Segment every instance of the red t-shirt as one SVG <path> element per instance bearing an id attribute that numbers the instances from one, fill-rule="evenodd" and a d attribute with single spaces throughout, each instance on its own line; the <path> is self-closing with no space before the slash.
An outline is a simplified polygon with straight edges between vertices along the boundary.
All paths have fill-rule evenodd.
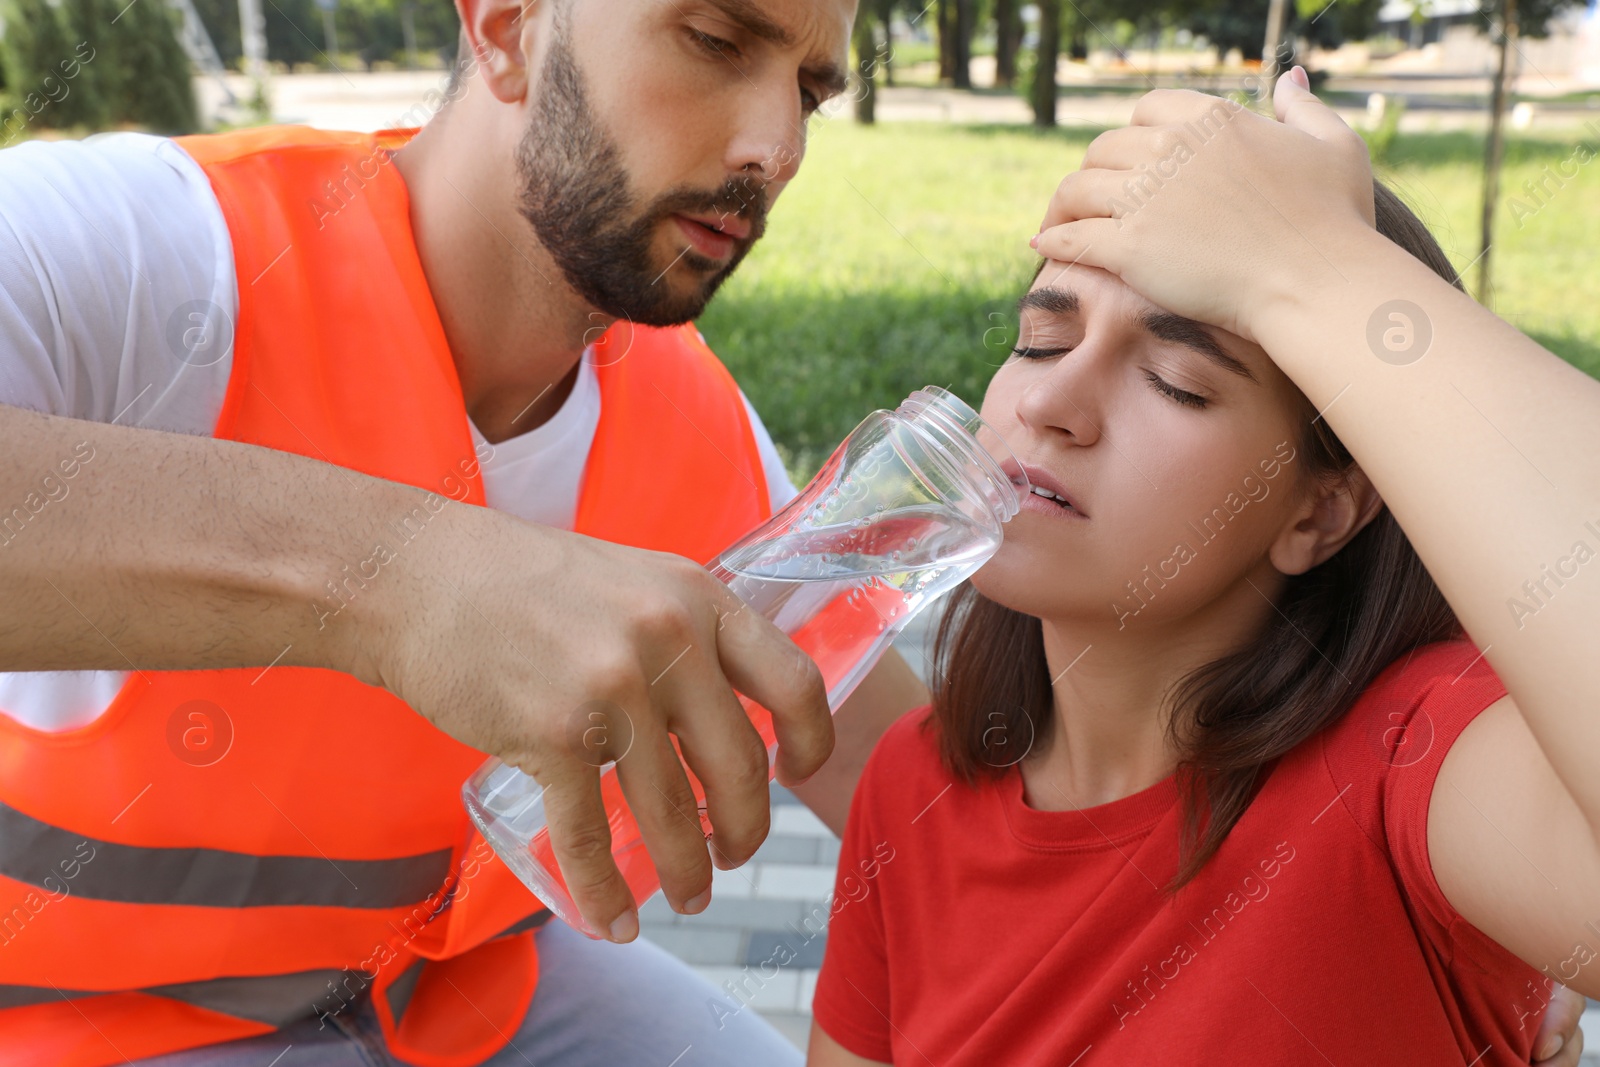
<path id="1" fill-rule="evenodd" d="M 1426 811 L 1440 762 L 1465 725 L 1506 690 L 1469 641 L 1436 643 L 1390 665 L 1342 718 L 1280 759 L 1218 853 L 1169 906 L 1157 892 L 1177 870 L 1179 811 L 1174 777 L 1118 801 L 1078 811 L 1041 811 L 1025 805 L 1019 770 L 973 790 L 942 770 L 926 708 L 905 715 L 879 741 L 854 796 L 840 859 L 827 948 L 812 1007 L 817 1021 L 841 1046 L 867 1059 L 911 1067 L 1080 1067 L 1151 1063 L 1313 1065 L 1527 1064 L 1550 987 L 1541 975 L 1458 916 L 1435 883 L 1426 846 Z"/>

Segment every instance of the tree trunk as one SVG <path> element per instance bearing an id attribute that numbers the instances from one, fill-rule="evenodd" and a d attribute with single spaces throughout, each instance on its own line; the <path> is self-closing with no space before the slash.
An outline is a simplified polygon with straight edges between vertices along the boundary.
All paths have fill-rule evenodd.
<path id="1" fill-rule="evenodd" d="M 972 86 L 970 72 L 972 40 L 975 29 L 975 7 L 978 0 L 954 0 L 953 37 L 951 54 L 952 70 L 952 83 L 955 88 L 970 90 Z"/>
<path id="2" fill-rule="evenodd" d="M 874 30 L 875 17 L 871 4 L 863 4 L 858 8 L 852 35 L 852 44 L 856 53 L 856 72 L 859 82 L 855 104 L 855 117 L 860 124 L 871 125 L 875 123 L 876 74 L 880 59 L 879 49 Z"/>
<path id="3" fill-rule="evenodd" d="M 995 87 L 1000 88 L 1010 88 L 1014 83 L 1016 75 L 1016 58 L 1020 43 L 1022 27 L 1017 0 L 995 0 L 996 30 L 996 64 Z"/>
<path id="4" fill-rule="evenodd" d="M 1034 126 L 1041 128 L 1050 128 L 1056 126 L 1056 112 L 1057 94 L 1056 69 L 1060 48 L 1060 0 L 1039 0 L 1039 38 L 1037 50 L 1037 60 L 1033 83 L 1030 89 L 1030 100 L 1034 114 Z"/>
<path id="5" fill-rule="evenodd" d="M 412 70 L 417 68 L 417 49 L 415 25 L 415 3 L 411 0 L 404 0 L 400 8 L 400 17 L 404 46 L 406 54 L 406 70 Z"/>
<path id="6" fill-rule="evenodd" d="M 323 7 L 322 11 L 326 52 L 332 64 L 336 67 L 339 50 L 336 24 L 335 9 L 331 7 Z"/>
<path id="7" fill-rule="evenodd" d="M 894 0 L 879 0 L 879 15 L 884 31 L 882 71 L 885 87 L 893 87 L 894 48 L 893 41 L 893 16 Z"/>
<path id="8" fill-rule="evenodd" d="M 1260 82 L 1262 96 L 1270 99 L 1281 53 L 1280 48 L 1284 32 L 1286 0 L 1269 0 L 1267 25 L 1264 38 Z"/>
<path id="9" fill-rule="evenodd" d="M 1070 43 L 1068 49 L 1069 58 L 1076 61 L 1088 61 L 1087 32 L 1084 22 L 1075 12 L 1069 20 L 1069 28 L 1068 39 Z"/>
<path id="10" fill-rule="evenodd" d="M 1517 0 L 1502 0 L 1502 31 L 1498 61 L 1492 87 L 1490 125 L 1486 146 L 1481 223 L 1480 254 L 1478 260 L 1477 301 L 1486 307 L 1490 307 L 1493 294 L 1491 259 L 1493 243 L 1493 222 L 1498 200 L 1500 172 L 1503 158 L 1504 132 L 1503 122 L 1507 96 L 1510 59 L 1518 32 Z"/>
<path id="11" fill-rule="evenodd" d="M 264 18 L 259 0 L 238 0 L 240 15 L 240 27 L 242 39 L 243 69 L 259 92 L 267 77 L 267 49 Z"/>
<path id="12" fill-rule="evenodd" d="M 953 78 L 954 66 L 953 52 L 955 37 L 955 0 L 937 0 L 936 14 L 937 41 L 939 61 L 938 79 L 940 84 L 950 84 Z"/>

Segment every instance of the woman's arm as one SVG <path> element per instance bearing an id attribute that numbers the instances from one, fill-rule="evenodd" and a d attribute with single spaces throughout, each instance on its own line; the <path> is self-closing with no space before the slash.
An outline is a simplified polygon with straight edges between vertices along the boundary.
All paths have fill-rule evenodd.
<path id="1" fill-rule="evenodd" d="M 1058 192 L 1037 247 L 1043 254 L 1111 269 L 1156 304 L 1260 343 L 1326 418 L 1382 495 L 1463 624 L 1511 694 L 1462 733 L 1440 773 L 1429 830 L 1430 852 L 1447 897 L 1470 920 L 1536 966 L 1567 960 L 1580 940 L 1600 953 L 1600 940 L 1584 924 L 1600 921 L 1600 740 L 1600 658 L 1593 654 L 1600 621 L 1600 385 L 1499 319 L 1372 229 L 1371 175 L 1364 144 L 1338 117 L 1286 75 L 1274 94 L 1280 123 L 1197 93 L 1157 92 L 1141 100 L 1134 127 L 1104 135 Z M 1600 965 L 1572 973 L 1572 988 L 1600 996 Z M 1153 173 L 1161 182 L 1129 208 L 1128 184 Z"/>
<path id="2" fill-rule="evenodd" d="M 1472 638 L 1512 694 L 1478 716 L 1459 736 L 1441 767 L 1428 812 L 1428 856 L 1442 893 L 1464 918 L 1512 952 L 1588 997 L 1600 996 L 1600 897 L 1600 656 L 1600 456 L 1594 430 L 1600 426 L 1600 384 L 1549 353 L 1374 233 L 1353 247 L 1366 252 L 1333 260 L 1350 279 L 1285 301 L 1260 320 L 1260 341 L 1316 404 L 1378 489 Z M 1389 363 L 1360 341 L 1375 310 L 1398 300 L 1414 331 L 1432 329 L 1431 345 L 1414 363 Z"/>
<path id="3" fill-rule="evenodd" d="M 807 1067 L 877 1067 L 883 1062 L 869 1060 L 856 1055 L 845 1049 L 830 1037 L 814 1019 L 808 1046 Z"/>
<path id="4" fill-rule="evenodd" d="M 1600 854 L 1592 844 L 1587 823 L 1570 792 L 1558 778 L 1512 697 L 1506 696 L 1481 712 L 1464 728 L 1444 758 L 1431 792 L 1427 824 L 1427 857 L 1443 897 L 1465 920 L 1550 979 L 1589 997 L 1600 997 Z M 1525 1026 L 1532 1026 L 1553 994 L 1543 987 L 1524 990 L 1515 1004 Z"/>
<path id="5" fill-rule="evenodd" d="M 837 836 L 843 836 L 851 800 L 867 760 L 885 730 L 908 711 L 928 703 L 931 698 L 926 686 L 894 648 L 888 650 L 834 715 L 835 741 L 833 752 L 819 770 L 803 782 L 789 788 Z"/>
<path id="6" fill-rule="evenodd" d="M 1600 657 L 1594 654 L 1600 618 L 1600 383 L 1540 347 L 1372 230 L 1350 235 L 1307 275 L 1318 280 L 1255 315 L 1257 340 L 1316 405 L 1378 489 L 1466 629 L 1511 693 L 1558 777 L 1572 793 L 1590 828 L 1600 826 Z M 1414 337 L 1431 330 L 1431 344 L 1411 362 L 1395 364 L 1367 344 L 1368 324 L 1377 317 L 1380 337 L 1391 314 L 1410 319 Z"/>

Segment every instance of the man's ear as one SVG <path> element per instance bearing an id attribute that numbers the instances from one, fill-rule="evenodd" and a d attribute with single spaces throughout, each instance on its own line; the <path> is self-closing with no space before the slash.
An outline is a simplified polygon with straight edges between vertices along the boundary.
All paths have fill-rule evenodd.
<path id="1" fill-rule="evenodd" d="M 1295 509 L 1269 549 L 1269 559 L 1279 572 L 1288 575 L 1302 574 L 1330 558 L 1360 532 L 1376 516 L 1384 501 L 1359 466 L 1352 465 L 1347 471 L 1316 483 L 1300 506 Z"/>
<path id="2" fill-rule="evenodd" d="M 473 58 L 477 72 L 485 85 L 499 101 L 516 104 L 525 98 L 529 89 L 529 56 L 532 50 L 532 23 L 544 5 L 535 0 L 454 0 L 461 23 L 463 40 Z"/>

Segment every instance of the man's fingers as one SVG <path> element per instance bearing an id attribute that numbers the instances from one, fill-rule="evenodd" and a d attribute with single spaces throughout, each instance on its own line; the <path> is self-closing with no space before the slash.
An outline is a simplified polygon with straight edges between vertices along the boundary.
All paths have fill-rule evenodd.
<path id="1" fill-rule="evenodd" d="M 601 796 L 599 770 L 571 760 L 553 775 L 543 791 L 550 843 L 569 893 L 588 925 L 620 943 L 630 941 L 637 935 L 638 925 L 633 898 L 612 857 L 610 827 Z"/>
<path id="2" fill-rule="evenodd" d="M 709 889 L 712 874 L 705 839 L 698 815 L 698 805 L 677 752 L 661 719 L 656 714 L 642 717 L 632 750 L 616 764 L 617 775 L 670 905 L 681 913 L 686 903 Z"/>
<path id="3" fill-rule="evenodd" d="M 816 664 L 773 624 L 724 588 L 724 610 L 718 622 L 717 639 L 718 658 L 723 672 L 734 688 L 770 711 L 778 745 L 776 771 L 780 783 L 789 786 L 814 774 L 831 754 L 834 741 L 833 726 L 822 675 Z"/>
<path id="4" fill-rule="evenodd" d="M 673 728 L 687 763 L 704 786 L 708 817 L 715 831 L 711 842 L 713 863 L 728 870 L 744 864 L 765 839 L 770 828 L 769 763 L 766 746 L 738 698 L 714 665 L 691 653 L 695 661 L 682 677 L 688 690 L 674 698 Z"/>

